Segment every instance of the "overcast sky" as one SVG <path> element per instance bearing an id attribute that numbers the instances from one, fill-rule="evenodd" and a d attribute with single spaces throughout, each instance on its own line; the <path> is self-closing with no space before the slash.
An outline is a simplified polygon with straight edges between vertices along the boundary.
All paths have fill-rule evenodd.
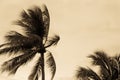
<path id="1" fill-rule="evenodd" d="M 13 21 L 19 18 L 19 15 L 22 10 L 23 9 L 27 9 L 34 5 L 38 5 L 39 7 L 42 3 L 46 4 L 49 10 L 51 19 L 50 32 L 52 33 L 56 33 L 60 35 L 61 39 L 59 43 L 56 47 L 52 47 L 50 50 L 52 51 L 56 61 L 57 67 L 57 71 L 55 76 L 55 80 L 66 80 L 74 76 L 75 70 L 76 70 L 78 66 L 88 66 L 90 61 L 89 60 L 86 56 L 87 56 L 94 53 L 94 51 L 99 50 L 103 50 L 109 54 L 110 55 L 114 55 L 118 53 L 120 53 L 120 6 L 120 0 L 44 0 L 46 1 L 38 0 L 0 0 L 0 40 L 1 44 L 3 41 L 3 37 L 7 31 L 13 30 L 14 29 L 20 32 L 19 28 L 12 25 L 12 21 Z M 0 79 L 5 80 L 21 80 L 20 77 L 23 80 L 27 80 L 27 77 L 30 71 L 29 67 L 31 67 L 31 64 L 35 62 L 34 61 L 29 64 L 29 65 L 25 66 L 19 70 L 15 76 L 16 77 L 10 76 L 12 77 L 4 77 L 7 75 L 0 75 Z M 1 60 L 0 65 L 6 58 L 6 56 L 0 58 Z"/>

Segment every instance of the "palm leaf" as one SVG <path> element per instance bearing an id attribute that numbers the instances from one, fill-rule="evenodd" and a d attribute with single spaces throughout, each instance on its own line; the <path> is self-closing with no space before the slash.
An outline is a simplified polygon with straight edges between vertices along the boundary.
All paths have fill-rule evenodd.
<path id="1" fill-rule="evenodd" d="M 41 67 L 42 69 L 41 65 L 42 67 L 42 61 L 40 56 L 38 60 L 37 61 L 37 62 L 32 71 L 28 78 L 28 80 L 38 80 L 39 77 L 41 73 Z"/>
<path id="2" fill-rule="evenodd" d="M 26 49 L 24 49 L 20 46 L 12 46 L 10 47 L 6 47 L 2 49 L 0 49 L 0 55 L 6 54 L 9 53 L 9 55 L 18 53 L 20 51 L 24 51 Z"/>
<path id="3" fill-rule="evenodd" d="M 88 79 L 91 78 L 94 80 L 101 80 L 99 76 L 91 69 L 90 68 L 86 69 L 86 68 L 81 67 L 77 70 L 76 75 L 76 77 L 77 79 L 82 78 L 83 78 L 83 79 L 87 77 Z"/>
<path id="4" fill-rule="evenodd" d="M 104 64 L 103 60 L 100 60 L 102 59 L 95 55 L 89 55 L 91 56 L 87 56 L 92 59 L 92 63 L 93 65 L 97 65 L 100 66 L 101 72 L 100 70 L 101 75 L 99 76 L 103 76 L 101 77 L 106 78 L 110 75 L 108 70 L 106 66 L 106 64 Z"/>
<path id="5" fill-rule="evenodd" d="M 8 46 L 12 43 L 3 43 L 5 44 L 1 44 L 0 47 L 1 48 L 7 46 Z"/>
<path id="6" fill-rule="evenodd" d="M 44 38 L 45 36 L 45 43 L 47 40 L 48 33 L 49 31 L 50 19 L 49 13 L 47 8 L 46 5 L 43 5 L 42 8 L 43 8 L 42 13 L 43 20 L 45 31 Z"/>
<path id="7" fill-rule="evenodd" d="M 8 33 L 5 37 L 5 39 L 9 42 L 15 41 L 16 40 L 17 41 L 19 39 L 26 39 L 27 37 L 15 31 L 12 31 L 8 32 Z"/>
<path id="8" fill-rule="evenodd" d="M 119 68 L 119 63 L 115 58 L 111 58 L 110 61 L 110 63 L 112 71 L 112 78 L 111 76 L 112 80 L 113 80 L 117 79 L 119 75 L 119 70 L 120 66 Z"/>
<path id="9" fill-rule="evenodd" d="M 55 76 L 56 68 L 56 64 L 54 58 L 50 52 L 47 54 L 47 61 L 46 61 L 48 65 L 48 66 L 50 69 L 52 75 L 51 80 L 53 80 L 54 76 Z"/>
<path id="10" fill-rule="evenodd" d="M 10 31 L 8 35 L 6 35 L 5 39 L 6 37 L 7 42 L 12 43 L 8 45 L 12 46 L 15 45 L 15 46 L 18 45 L 22 47 L 23 48 L 31 48 L 37 44 L 41 45 L 42 44 L 42 40 L 39 36 L 34 34 L 30 34 L 26 36 L 23 35 L 15 31 L 11 31 L 11 33 Z M 33 45 L 33 43 L 34 43 L 34 44 Z"/>
<path id="11" fill-rule="evenodd" d="M 103 80 L 107 80 L 105 79 L 111 78 L 109 73 L 108 70 L 106 70 L 102 65 L 100 68 L 100 75 L 102 79 Z"/>
<path id="12" fill-rule="evenodd" d="M 1 71 L 2 69 L 1 73 L 2 72 L 8 71 L 10 75 L 13 74 L 15 74 L 18 68 L 23 65 L 30 61 L 31 60 L 32 60 L 35 55 L 36 52 L 34 51 L 28 50 L 30 51 L 27 51 L 23 54 L 19 56 L 13 58 L 3 63 L 2 66 Z"/>
<path id="13" fill-rule="evenodd" d="M 115 59 L 119 65 L 119 73 L 120 71 L 120 55 L 117 55 L 112 58 Z"/>
<path id="14" fill-rule="evenodd" d="M 5 38 L 8 43 L 12 43 L 11 44 L 10 46 L 15 45 L 23 45 L 28 43 L 29 44 L 30 44 L 30 40 L 29 37 L 23 35 L 15 31 L 10 31 L 5 37 Z M 32 41 L 32 40 L 31 39 L 31 41 Z"/>
<path id="15" fill-rule="evenodd" d="M 37 44 L 41 45 L 42 42 L 40 38 L 34 35 L 28 35 L 31 37 L 25 36 L 15 31 L 11 31 L 10 33 L 9 31 L 9 34 L 5 36 L 5 37 L 7 41 L 7 43 L 3 44 L 0 45 L 1 49 L 0 50 L 0 54 L 8 53 L 11 54 L 15 53 L 15 54 L 20 51 L 22 51 L 33 48 L 35 45 L 36 47 L 36 43 Z"/>
<path id="16" fill-rule="evenodd" d="M 26 10 L 28 11 L 24 11 L 22 12 L 20 17 L 22 18 L 20 19 L 19 20 L 14 22 L 16 24 L 24 28 L 26 33 L 29 34 L 34 34 L 39 35 L 42 39 L 45 33 L 45 30 L 43 21 L 42 12 L 40 8 L 36 6 L 31 9 Z"/>
<path id="17" fill-rule="evenodd" d="M 107 72 L 108 70 L 109 75 L 112 75 L 112 71 L 109 61 L 109 57 L 103 52 L 97 51 L 99 52 L 95 52 L 95 55 L 91 55 L 88 57 L 94 59 L 92 61 L 93 65 L 97 65 L 101 67 L 106 69 Z"/>
<path id="18" fill-rule="evenodd" d="M 23 43 L 22 44 L 28 43 L 31 44 L 29 43 L 35 39 L 36 38 L 32 38 L 31 40 L 31 36 L 25 36 L 15 31 L 10 31 L 5 37 L 6 40 L 8 40 L 6 41 L 11 43 L 14 44 L 19 44 Z"/>
<path id="19" fill-rule="evenodd" d="M 48 39 L 45 45 L 45 48 L 50 47 L 52 45 L 57 45 L 57 44 L 60 39 L 61 38 L 57 35 L 54 36 Z"/>

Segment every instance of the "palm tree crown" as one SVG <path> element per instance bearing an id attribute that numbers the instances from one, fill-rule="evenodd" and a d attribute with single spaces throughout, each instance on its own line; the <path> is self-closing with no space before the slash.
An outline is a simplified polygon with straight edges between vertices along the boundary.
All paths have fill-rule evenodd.
<path id="1" fill-rule="evenodd" d="M 96 51 L 94 55 L 91 55 L 88 57 L 92 59 L 92 65 L 95 65 L 100 67 L 100 71 L 98 72 L 101 74 L 98 74 L 91 69 L 89 68 L 80 67 L 76 73 L 76 75 L 77 79 L 84 80 L 86 77 L 86 80 L 120 80 L 120 76 L 119 78 L 120 74 L 120 56 L 118 55 L 114 57 L 110 57 L 107 55 L 106 54 L 106 53 L 99 51 L 97 53 Z"/>
<path id="2" fill-rule="evenodd" d="M 3 63 L 2 68 L 2 72 L 7 71 L 10 73 L 8 74 L 15 74 L 18 68 L 23 65 L 25 64 L 34 58 L 37 53 L 38 53 L 42 56 L 37 60 L 37 62 L 32 71 L 28 79 L 31 80 L 38 80 L 39 77 L 42 72 L 43 77 L 44 75 L 44 53 L 47 52 L 48 52 L 47 62 L 49 64 L 47 64 L 50 68 L 52 74 L 52 78 L 51 78 L 52 80 L 55 74 L 56 68 L 56 67 L 54 59 L 50 51 L 48 51 L 45 49 L 53 45 L 56 45 L 60 38 L 58 35 L 53 36 L 48 38 L 48 33 L 49 29 L 50 19 L 47 7 L 44 4 L 43 6 L 43 10 L 40 8 L 36 6 L 33 8 L 26 11 L 24 10 L 21 12 L 20 19 L 14 22 L 17 26 L 18 25 L 23 28 L 23 29 L 25 33 L 26 34 L 22 34 L 15 31 L 10 31 L 6 36 L 5 35 L 6 43 L 0 45 L 0 55 L 5 54 L 19 54 L 19 56 L 17 56 Z M 42 80 L 44 80 L 43 78 Z"/>

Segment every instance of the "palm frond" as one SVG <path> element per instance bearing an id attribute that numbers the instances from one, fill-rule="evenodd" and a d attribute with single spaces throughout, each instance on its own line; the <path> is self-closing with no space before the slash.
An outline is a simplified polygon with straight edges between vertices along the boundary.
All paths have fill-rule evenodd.
<path id="1" fill-rule="evenodd" d="M 14 74 L 15 74 L 18 68 L 23 65 L 30 61 L 34 58 L 36 52 L 34 51 L 28 50 L 30 51 L 27 51 L 23 54 L 19 56 L 13 58 L 3 63 L 1 69 L 2 71 L 0 72 L 5 72 L 5 71 L 9 72 L 9 75 Z"/>
<path id="2" fill-rule="evenodd" d="M 119 72 L 120 75 L 120 55 L 117 55 L 112 58 L 115 59 L 119 65 L 119 70 L 118 68 Z"/>
<path id="3" fill-rule="evenodd" d="M 119 63 L 114 57 L 110 57 L 109 60 L 110 65 L 111 69 L 111 71 L 112 75 L 111 76 L 108 70 L 107 70 L 103 67 L 100 68 L 101 79 L 102 78 L 104 80 L 111 80 L 109 79 L 114 80 L 118 79 L 119 75 L 119 70 L 120 66 L 119 68 Z"/>
<path id="4" fill-rule="evenodd" d="M 42 62 L 41 57 L 39 57 L 39 60 L 38 58 L 37 62 L 32 71 L 28 78 L 28 80 L 38 80 L 39 77 L 41 73 L 41 69 L 42 67 L 41 68 L 42 64 L 41 60 Z"/>
<path id="5" fill-rule="evenodd" d="M 119 64 L 120 64 L 120 54 L 118 55 L 116 55 L 112 58 L 116 59 Z"/>
<path id="6" fill-rule="evenodd" d="M 15 31 L 10 31 L 5 37 L 6 40 L 8 40 L 6 41 L 11 43 L 14 44 L 23 44 L 31 40 L 29 40 L 29 37 L 23 35 Z M 34 38 L 33 37 L 33 39 L 34 39 Z"/>
<path id="7" fill-rule="evenodd" d="M 23 48 L 31 48 L 37 44 L 41 45 L 42 44 L 42 40 L 39 36 L 34 34 L 30 34 L 26 36 L 23 35 L 15 31 L 11 31 L 11 33 L 10 31 L 8 35 L 6 35 L 5 39 L 6 37 L 7 42 L 11 43 L 10 46 L 12 46 L 16 45 L 14 46 L 18 45 L 22 47 Z"/>
<path id="8" fill-rule="evenodd" d="M 81 78 L 87 78 L 85 77 L 89 78 L 92 78 L 94 80 L 101 80 L 99 76 L 91 69 L 90 68 L 86 69 L 86 68 L 81 67 L 77 70 L 76 74 L 76 78 L 80 79 Z"/>
<path id="9" fill-rule="evenodd" d="M 23 35 L 15 31 L 12 31 L 8 32 L 8 33 L 5 37 L 6 40 L 9 41 L 14 41 L 18 39 L 24 39 L 25 37 L 25 39 L 27 38 Z"/>
<path id="10" fill-rule="evenodd" d="M 99 73 L 100 71 L 100 76 L 102 80 L 107 80 L 105 79 L 111 78 L 109 73 L 107 69 L 106 69 L 102 66 L 101 65 L 100 69 Z"/>
<path id="11" fill-rule="evenodd" d="M 20 46 L 9 46 L 11 47 L 6 47 L 2 49 L 0 49 L 0 55 L 3 55 L 9 53 L 9 55 L 18 53 L 19 51 L 23 51 L 24 49 Z"/>
<path id="12" fill-rule="evenodd" d="M 43 5 L 42 8 L 43 8 L 42 13 L 43 20 L 45 31 L 44 38 L 45 36 L 45 43 L 47 40 L 48 33 L 49 31 L 50 19 L 49 13 L 47 8 L 46 5 Z"/>
<path id="13" fill-rule="evenodd" d="M 55 76 L 56 68 L 56 64 L 54 58 L 50 52 L 47 54 L 47 61 L 46 61 L 48 65 L 48 66 L 50 69 L 52 75 L 51 80 L 53 80 L 54 76 Z"/>
<path id="14" fill-rule="evenodd" d="M 16 54 L 17 52 L 22 51 L 29 49 L 30 49 L 36 45 L 37 44 L 41 45 L 39 44 L 41 44 L 41 39 L 38 39 L 40 38 L 34 35 L 30 35 L 30 37 L 26 36 L 23 35 L 15 31 L 11 31 L 10 33 L 9 31 L 9 34 L 5 36 L 5 37 L 7 41 L 7 43 L 3 44 L 0 45 L 1 46 L 0 53 L 0 54 L 9 53 L 11 54 L 14 53 Z"/>
<path id="15" fill-rule="evenodd" d="M 12 43 L 4 43 L 0 45 L 0 48 L 7 46 L 8 46 Z"/>
<path id="16" fill-rule="evenodd" d="M 119 63 L 115 58 L 111 58 L 110 60 L 110 64 L 112 71 L 112 78 L 111 76 L 112 80 L 116 80 L 118 78 L 119 74 L 119 70 L 120 66 L 119 68 Z"/>
<path id="17" fill-rule="evenodd" d="M 41 9 L 39 7 L 35 6 L 34 8 L 30 9 L 29 9 L 26 11 L 24 11 L 22 12 L 20 17 L 22 18 L 14 22 L 15 24 L 20 26 L 24 28 L 26 33 L 29 34 L 34 34 L 39 35 L 42 39 L 45 33 L 45 29 L 46 29 L 44 26 L 43 20 L 42 13 Z"/>
<path id="18" fill-rule="evenodd" d="M 57 45 L 57 44 L 60 39 L 60 37 L 58 35 L 54 35 L 54 36 L 47 40 L 46 44 L 45 45 L 46 48 L 51 46 L 52 45 Z"/>
<path id="19" fill-rule="evenodd" d="M 105 53 L 101 51 L 97 51 L 96 53 L 95 51 L 95 55 L 91 55 L 88 57 L 94 59 L 92 61 L 93 65 L 97 65 L 101 67 L 106 69 L 107 72 L 108 70 L 109 75 L 112 75 L 112 70 L 110 65 L 109 58 Z"/>
<path id="20" fill-rule="evenodd" d="M 11 43 L 11 45 L 22 45 L 28 43 L 26 42 L 31 42 L 30 41 L 29 37 L 23 35 L 15 31 L 10 31 L 5 37 L 6 41 L 9 43 Z M 29 43 L 29 44 L 30 44 L 31 43 Z"/>

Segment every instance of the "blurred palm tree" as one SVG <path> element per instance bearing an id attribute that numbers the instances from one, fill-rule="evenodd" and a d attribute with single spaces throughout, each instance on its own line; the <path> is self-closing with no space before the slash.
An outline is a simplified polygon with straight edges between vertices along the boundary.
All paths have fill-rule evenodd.
<path id="1" fill-rule="evenodd" d="M 11 55 L 12 54 L 16 55 L 17 56 L 3 63 L 2 66 L 1 70 L 2 72 L 7 71 L 10 73 L 8 74 L 15 74 L 19 67 L 25 64 L 30 61 L 34 58 L 36 54 L 39 54 L 40 56 L 35 65 L 31 73 L 28 78 L 28 80 L 38 80 L 41 73 L 42 75 L 42 80 L 45 80 L 45 68 L 44 70 L 45 64 L 45 58 L 44 56 L 46 52 L 47 58 L 46 62 L 50 69 L 52 76 L 51 75 L 51 80 L 52 80 L 55 74 L 56 70 L 56 65 L 53 57 L 50 51 L 47 50 L 47 48 L 53 45 L 56 45 L 58 42 L 60 38 L 58 35 L 54 35 L 53 37 L 48 37 L 49 28 L 50 20 L 49 13 L 47 8 L 44 4 L 42 8 L 40 8 L 36 6 L 32 8 L 27 10 L 27 11 L 24 10 L 21 12 L 20 19 L 14 22 L 14 24 L 18 25 L 24 29 L 25 34 L 22 34 L 15 31 L 11 31 L 5 36 L 6 42 L 6 43 L 0 45 L 0 55 L 4 55 L 7 54 Z M 19 54 L 19 56 L 18 56 L 15 54 Z"/>
<path id="2" fill-rule="evenodd" d="M 99 51 L 97 53 L 96 51 L 94 55 L 87 56 L 92 59 L 92 65 L 99 66 L 100 68 L 99 74 L 96 73 L 96 72 L 89 68 L 80 67 L 77 71 L 76 74 L 76 78 L 79 80 L 120 80 L 120 76 L 119 78 L 120 74 L 120 55 L 117 55 L 113 57 L 108 57 L 110 56 L 106 55 L 106 53 Z"/>

